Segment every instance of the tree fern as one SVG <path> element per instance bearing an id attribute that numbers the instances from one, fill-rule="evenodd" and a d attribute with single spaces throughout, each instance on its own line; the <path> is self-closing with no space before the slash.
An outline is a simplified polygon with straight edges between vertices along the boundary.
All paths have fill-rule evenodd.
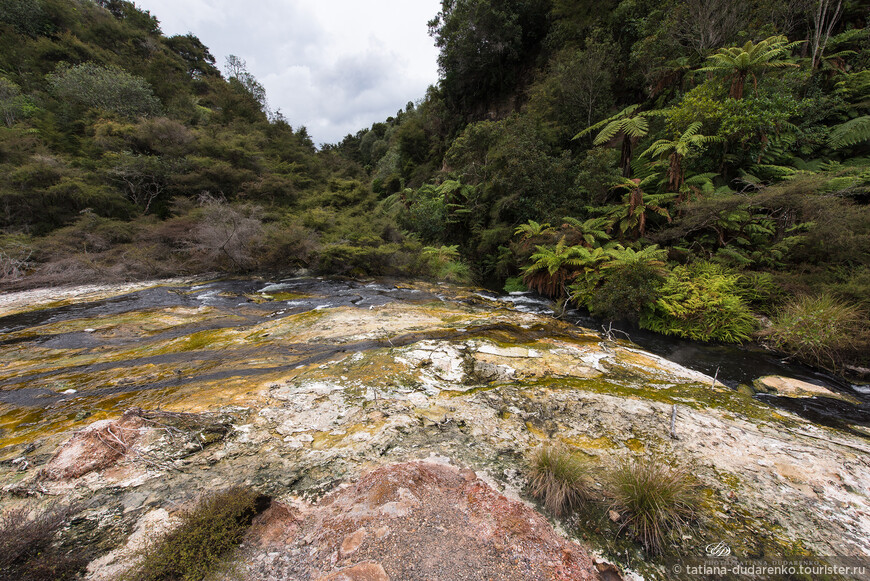
<path id="1" fill-rule="evenodd" d="M 832 128 L 829 138 L 829 143 L 833 148 L 838 149 L 851 146 L 870 140 L 870 115 L 865 115 L 848 121 Z"/>

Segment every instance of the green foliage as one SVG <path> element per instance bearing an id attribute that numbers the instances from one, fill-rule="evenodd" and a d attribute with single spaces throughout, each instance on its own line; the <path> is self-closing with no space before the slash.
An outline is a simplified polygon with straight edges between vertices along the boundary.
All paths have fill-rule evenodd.
<path id="1" fill-rule="evenodd" d="M 663 139 L 658 140 L 642 153 L 641 157 L 651 156 L 656 157 L 667 157 L 668 161 L 667 178 L 667 192 L 679 192 L 684 184 L 684 159 L 697 149 L 714 142 L 722 140 L 717 136 L 706 136 L 698 133 L 703 123 L 693 122 L 673 140 Z"/>
<path id="2" fill-rule="evenodd" d="M 643 314 L 649 311 L 659 296 L 659 289 L 663 280 L 663 270 L 649 263 L 641 262 L 631 262 L 612 266 L 606 263 L 601 282 L 592 292 L 587 305 L 591 313 L 606 320 L 627 320 L 637 323 Z"/>
<path id="3" fill-rule="evenodd" d="M 588 205 L 602 205 L 607 202 L 613 186 L 621 180 L 622 174 L 617 165 L 619 153 L 612 149 L 604 148 L 594 148 L 587 151 L 585 156 L 579 164 L 577 174 L 574 183 L 578 199 L 570 201 L 565 213 L 577 214 L 580 209 Z"/>
<path id="4" fill-rule="evenodd" d="M 842 301 L 827 293 L 816 295 L 804 295 L 796 297 L 787 303 L 773 318 L 772 326 L 763 333 L 772 345 L 809 364 L 837 371 L 842 367 L 845 355 L 854 350 L 858 341 L 863 341 L 867 332 L 867 314 L 855 305 Z"/>
<path id="5" fill-rule="evenodd" d="M 612 507 L 622 518 L 621 530 L 626 529 L 651 553 L 661 553 L 669 537 L 682 532 L 697 516 L 701 499 L 693 480 L 687 471 L 669 466 L 660 459 L 651 457 L 643 459 L 631 459 L 620 463 L 610 475 L 610 485 L 613 498 Z"/>
<path id="6" fill-rule="evenodd" d="M 145 549 L 141 560 L 125 577 L 131 581 L 166 581 L 173 580 L 198 581 L 217 570 L 237 548 L 253 518 L 256 514 L 258 497 L 257 493 L 250 489 L 235 487 L 223 492 L 215 493 L 202 499 L 197 506 L 182 515 L 180 525 Z"/>
<path id="7" fill-rule="evenodd" d="M 615 190 L 623 190 L 627 191 L 623 198 L 623 205 L 603 209 L 613 225 L 617 225 L 620 233 L 626 236 L 632 236 L 636 239 L 645 235 L 647 223 L 655 214 L 664 217 L 669 223 L 672 219 L 665 205 L 675 199 L 676 194 L 647 195 L 643 189 L 651 182 L 653 178 L 646 178 L 645 180 L 624 178 L 611 188 Z"/>
<path id="8" fill-rule="evenodd" d="M 749 272 L 747 273 L 742 273 L 737 282 L 742 297 L 750 306 L 759 311 L 766 314 L 770 314 L 775 305 L 781 300 L 783 290 L 770 273 L 764 272 Z"/>
<path id="9" fill-rule="evenodd" d="M 56 97 L 86 106 L 104 110 L 129 118 L 153 115 L 159 112 L 161 107 L 159 100 L 154 96 L 152 88 L 144 79 L 137 77 L 118 67 L 106 67 L 91 63 L 84 63 L 76 66 L 60 65 L 56 72 L 46 77 Z"/>
<path id="10" fill-rule="evenodd" d="M 446 239 L 447 209 L 443 195 L 439 193 L 435 186 L 427 184 L 416 190 L 409 188 L 390 196 L 384 200 L 383 205 L 396 220 L 401 227 L 417 233 L 424 242 L 435 242 Z"/>
<path id="11" fill-rule="evenodd" d="M 562 229 L 568 241 L 574 241 L 590 248 L 601 246 L 604 242 L 609 241 L 612 237 L 606 232 L 610 224 L 608 218 L 590 218 L 582 222 L 572 217 L 568 216 L 563 219 L 563 224 Z"/>
<path id="12" fill-rule="evenodd" d="M 528 288 L 522 281 L 522 277 L 511 277 L 507 278 L 503 287 L 503 291 L 507 293 L 518 292 L 524 292 L 528 290 Z"/>
<path id="13" fill-rule="evenodd" d="M 651 311 L 643 314 L 640 321 L 642 327 L 661 333 L 702 341 L 741 342 L 750 339 L 756 323 L 741 292 L 738 275 L 716 264 L 701 262 L 687 266 L 677 265 L 666 278 L 660 289 L 660 294 Z"/>
<path id="14" fill-rule="evenodd" d="M 794 67 L 799 66 L 787 60 L 793 48 L 802 43 L 798 42 L 789 43 L 785 36 L 773 36 L 756 43 L 748 40 L 743 46 L 722 48 L 708 57 L 709 66 L 699 69 L 699 72 L 709 72 L 723 75 L 731 81 L 730 96 L 736 99 L 743 99 L 745 81 L 751 78 L 757 88 L 757 76 L 767 69 L 775 68 Z"/>
<path id="15" fill-rule="evenodd" d="M 422 254 L 428 265 L 430 271 L 437 279 L 454 283 L 469 283 L 471 280 L 470 271 L 467 265 L 460 260 L 460 255 L 457 244 L 452 246 L 430 247 L 423 247 Z"/>
<path id="16" fill-rule="evenodd" d="M 408 272 L 411 266 L 410 249 L 396 243 L 384 243 L 375 239 L 367 239 L 358 244 L 339 243 L 324 245 L 322 250 L 318 257 L 318 270 L 325 273 L 332 273 L 345 274 L 353 276 L 363 276 L 384 275 L 395 276 Z"/>
<path id="17" fill-rule="evenodd" d="M 531 219 L 527 224 L 523 224 L 517 227 L 514 232 L 514 236 L 520 236 L 522 240 L 527 240 L 531 238 L 539 237 L 555 231 L 550 225 L 549 223 L 540 224 Z"/>
<path id="18" fill-rule="evenodd" d="M 603 249 L 599 247 L 591 250 L 582 246 L 568 246 L 563 238 L 554 246 L 536 246 L 536 252 L 530 256 L 531 263 L 523 268 L 523 281 L 529 287 L 542 294 L 553 297 L 564 297 L 567 293 L 567 284 L 580 273 L 595 269 L 598 263 L 606 259 L 606 255 Z"/>
<path id="19" fill-rule="evenodd" d="M 443 0 L 441 12 L 429 23 L 430 34 L 440 50 L 438 62 L 446 99 L 450 106 L 465 109 L 490 104 L 515 87 L 522 65 L 530 60 L 537 45 L 546 33 L 548 4 L 542 0 L 493 2 L 486 0 Z"/>
<path id="20" fill-rule="evenodd" d="M 832 128 L 829 140 L 831 147 L 837 149 L 855 145 L 870 140 L 870 115 L 865 115 L 847 121 Z"/>
<path id="21" fill-rule="evenodd" d="M 583 501 L 589 497 L 590 484 L 588 464 L 577 455 L 570 452 L 563 447 L 545 446 L 538 449 L 530 458 L 528 471 L 529 481 L 529 490 L 532 496 L 541 501 L 548 512 L 557 517 L 565 516 L 580 506 Z"/>
<path id="22" fill-rule="evenodd" d="M 34 37 L 49 30 L 47 16 L 38 0 L 3 0 L 0 4 L 0 23 L 8 24 L 14 27 L 17 31 L 30 37 Z"/>
<path id="23" fill-rule="evenodd" d="M 609 67 L 615 47 L 611 39 L 607 38 L 599 30 L 587 39 L 583 50 L 565 49 L 554 56 L 543 79 L 530 89 L 528 112 L 530 116 L 539 120 L 539 124 L 546 127 L 546 133 L 552 141 L 565 144 L 578 127 L 592 124 L 593 120 L 605 114 L 612 101 L 613 72 Z"/>

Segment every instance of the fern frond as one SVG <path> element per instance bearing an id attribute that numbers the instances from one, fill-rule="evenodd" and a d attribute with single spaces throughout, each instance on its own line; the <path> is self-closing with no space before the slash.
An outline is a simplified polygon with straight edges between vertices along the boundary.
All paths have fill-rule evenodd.
<path id="1" fill-rule="evenodd" d="M 851 120 L 836 126 L 833 128 L 829 137 L 829 143 L 831 147 L 837 149 L 854 145 L 865 141 L 870 140 L 870 115 L 865 115 Z"/>

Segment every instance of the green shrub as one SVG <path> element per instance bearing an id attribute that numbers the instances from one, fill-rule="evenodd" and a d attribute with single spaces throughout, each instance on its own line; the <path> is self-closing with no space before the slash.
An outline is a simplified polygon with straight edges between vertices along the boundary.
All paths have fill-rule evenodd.
<path id="1" fill-rule="evenodd" d="M 770 314 L 774 304 L 780 300 L 783 292 L 782 288 L 778 285 L 771 274 L 767 273 L 751 272 L 741 274 L 737 281 L 737 286 L 741 296 L 747 303 L 765 314 Z"/>
<path id="2" fill-rule="evenodd" d="M 627 320 L 637 323 L 643 313 L 651 309 L 659 295 L 659 288 L 663 280 L 662 268 L 642 262 L 634 262 L 603 270 L 604 276 L 603 281 L 593 292 L 588 302 L 589 310 L 593 315 L 610 320 Z"/>
<path id="3" fill-rule="evenodd" d="M 505 282 L 503 289 L 506 293 L 517 292 L 524 292 L 528 290 L 528 288 L 523 282 L 521 277 L 509 277 Z"/>
<path id="4" fill-rule="evenodd" d="M 650 552 L 661 553 L 666 540 L 670 534 L 679 532 L 695 518 L 700 499 L 695 484 L 687 472 L 669 466 L 658 459 L 653 457 L 642 460 L 632 459 L 619 464 L 610 476 L 611 493 L 613 497 L 612 509 L 620 514 L 622 523 L 620 531 L 626 529 Z"/>
<path id="5" fill-rule="evenodd" d="M 378 245 L 329 244 L 324 246 L 319 256 L 318 271 L 324 273 L 357 276 L 400 275 L 407 269 L 411 259 L 405 246 L 397 243 L 382 243 Z"/>
<path id="6" fill-rule="evenodd" d="M 865 332 L 867 316 L 860 308 L 840 300 L 827 293 L 814 296 L 805 295 L 796 297 L 784 306 L 772 321 L 772 327 L 764 333 L 772 345 L 812 365 L 835 370 L 842 366 L 844 354 L 852 349 Z"/>
<path id="7" fill-rule="evenodd" d="M 578 456 L 561 447 L 544 446 L 535 452 L 530 461 L 529 474 L 530 481 L 529 486 L 530 493 L 544 504 L 545 508 L 555 516 L 561 517 L 578 507 L 582 501 L 588 497 L 588 477 L 589 469 L 586 463 Z"/>
<path id="8" fill-rule="evenodd" d="M 677 265 L 666 278 L 660 289 L 660 295 L 649 312 L 643 313 L 640 319 L 641 327 L 657 332 L 702 341 L 740 342 L 749 339 L 755 328 L 756 322 L 742 294 L 739 283 L 740 275 L 729 271 L 720 265 L 704 262 L 687 266 Z"/>
<path id="9" fill-rule="evenodd" d="M 195 508 L 183 514 L 181 524 L 145 550 L 142 559 L 126 576 L 129 581 L 200 580 L 226 562 L 227 557 L 237 548 L 258 510 L 258 502 L 262 500 L 254 490 L 240 487 L 236 487 L 204 498 Z"/>
<path id="10" fill-rule="evenodd" d="M 153 89 L 145 79 L 132 75 L 119 67 L 113 66 L 104 67 L 90 62 L 73 66 L 60 64 L 56 71 L 46 77 L 53 92 L 61 99 L 76 102 L 86 106 L 107 110 L 126 117 L 133 117 L 153 115 L 161 109 L 160 101 L 153 95 Z"/>
<path id="11" fill-rule="evenodd" d="M 471 279 L 470 271 L 467 265 L 461 261 L 458 249 L 458 245 L 446 246 L 443 245 L 439 247 L 423 247 L 422 254 L 428 269 L 433 276 L 440 280 L 456 283 L 469 283 Z"/>

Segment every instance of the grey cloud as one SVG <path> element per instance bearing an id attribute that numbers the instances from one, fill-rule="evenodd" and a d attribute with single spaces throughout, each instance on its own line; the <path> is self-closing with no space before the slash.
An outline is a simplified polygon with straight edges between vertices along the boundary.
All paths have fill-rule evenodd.
<path id="1" fill-rule="evenodd" d="M 317 4 L 301 0 L 259 0 L 248 2 L 232 0 L 137 0 L 137 5 L 151 11 L 161 22 L 166 35 L 193 33 L 209 47 L 222 68 L 227 55 L 234 54 L 246 60 L 249 71 L 265 86 L 270 106 L 281 110 L 293 126 L 305 125 L 317 143 L 330 143 L 394 114 L 409 101 L 422 98 L 427 86 L 437 80 L 435 61 L 437 53 L 427 35 L 426 23 L 440 8 L 440 0 L 381 0 L 360 5 L 359 0 L 319 0 Z"/>

